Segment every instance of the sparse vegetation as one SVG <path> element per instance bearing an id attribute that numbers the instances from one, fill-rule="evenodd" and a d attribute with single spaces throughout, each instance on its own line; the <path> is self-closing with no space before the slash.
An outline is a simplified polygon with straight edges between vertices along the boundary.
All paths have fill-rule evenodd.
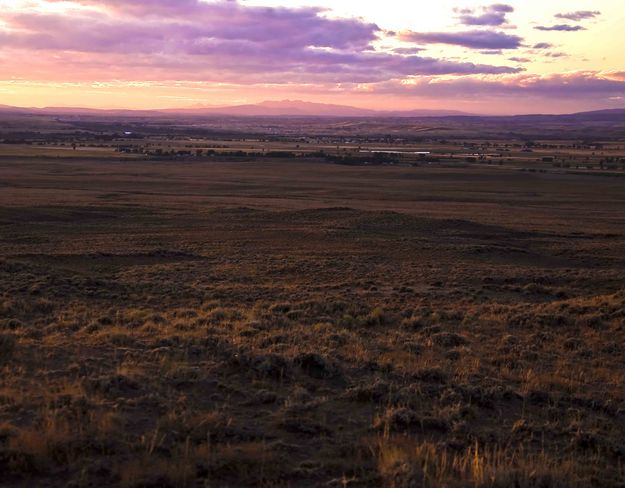
<path id="1" fill-rule="evenodd" d="M 0 486 L 226 486 L 547 487 L 624 486 L 625 435 L 625 231 L 621 223 L 625 197 L 622 178 L 517 171 L 509 167 L 356 166 L 266 157 L 259 161 L 176 162 L 98 159 L 81 161 L 74 156 L 64 159 L 0 158 L 0 387 Z"/>

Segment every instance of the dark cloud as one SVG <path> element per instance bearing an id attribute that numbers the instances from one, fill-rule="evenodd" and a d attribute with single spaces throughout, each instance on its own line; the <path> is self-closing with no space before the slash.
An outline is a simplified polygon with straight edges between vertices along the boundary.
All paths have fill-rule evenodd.
<path id="1" fill-rule="evenodd" d="M 577 25 L 574 26 L 566 24 L 558 24 L 551 26 L 536 26 L 534 29 L 542 31 L 551 31 L 570 32 L 574 32 L 578 31 L 587 30 L 583 26 Z"/>
<path id="2" fill-rule="evenodd" d="M 591 11 L 585 10 L 587 11 L 580 11 L 565 13 L 560 13 L 555 15 L 556 18 L 564 19 L 574 21 L 581 21 L 594 18 L 601 15 L 601 11 Z"/>
<path id="3" fill-rule="evenodd" d="M 533 49 L 548 49 L 553 47 L 553 45 L 549 43 L 545 42 L 541 42 L 534 45 L 533 44 Z"/>
<path id="4" fill-rule="evenodd" d="M 543 56 L 551 58 L 557 58 L 566 57 L 570 56 L 566 53 L 562 52 L 547 52 L 543 54 Z"/>
<path id="5" fill-rule="evenodd" d="M 456 10 L 456 12 L 460 14 L 459 17 L 460 22 L 465 25 L 476 26 L 500 26 L 507 23 L 507 14 L 514 12 L 514 8 L 512 6 L 505 4 L 495 4 L 482 8 L 477 14 L 474 10 L 468 9 Z"/>
<path id="6" fill-rule="evenodd" d="M 405 41 L 422 43 L 427 44 L 443 44 L 460 46 L 472 49 L 491 50 L 516 49 L 520 47 L 523 40 L 520 36 L 510 35 L 503 32 L 496 31 L 474 30 L 475 31 L 455 32 L 432 32 L 428 33 L 410 32 L 401 34 L 400 38 Z"/>
<path id="7" fill-rule="evenodd" d="M 412 55 L 417 54 L 425 50 L 423 49 L 425 48 L 415 47 L 411 47 L 407 48 L 397 48 L 393 49 L 393 52 L 398 54 L 407 55 Z"/>

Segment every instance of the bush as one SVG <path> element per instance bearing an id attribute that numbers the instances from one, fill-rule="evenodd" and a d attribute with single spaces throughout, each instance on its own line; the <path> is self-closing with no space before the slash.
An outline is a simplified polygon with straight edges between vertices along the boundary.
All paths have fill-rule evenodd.
<path id="1" fill-rule="evenodd" d="M 431 339 L 433 343 L 438 346 L 446 348 L 457 347 L 462 346 L 467 344 L 468 342 L 466 338 L 456 333 L 441 332 L 436 334 L 432 335 Z"/>
<path id="2" fill-rule="evenodd" d="M 383 309 L 379 307 L 376 307 L 364 318 L 363 325 L 367 326 L 367 327 L 383 325 L 388 322 L 388 318 L 385 313 Z"/>
<path id="3" fill-rule="evenodd" d="M 0 334 L 0 362 L 10 358 L 15 350 L 17 341 L 13 335 L 7 334 Z"/>

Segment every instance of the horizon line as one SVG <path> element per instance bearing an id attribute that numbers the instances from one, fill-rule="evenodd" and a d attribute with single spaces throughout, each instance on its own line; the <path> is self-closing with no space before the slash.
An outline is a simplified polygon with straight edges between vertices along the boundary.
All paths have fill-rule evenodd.
<path id="1" fill-rule="evenodd" d="M 321 117 L 344 118 L 376 118 L 376 113 L 385 118 L 385 114 L 398 114 L 422 111 L 436 113 L 440 111 L 441 115 L 422 115 L 421 117 L 509 117 L 532 116 L 562 116 L 596 112 L 600 112 L 625 110 L 625 106 L 614 108 L 603 108 L 573 112 L 549 113 L 510 113 L 504 114 L 474 113 L 451 109 L 439 109 L 419 108 L 399 110 L 384 110 L 345 105 L 299 100 L 266 100 L 261 102 L 256 102 L 233 105 L 220 105 L 159 108 L 132 108 L 122 107 L 112 108 L 81 106 L 24 106 L 0 104 L 0 112 L 7 109 L 29 111 L 52 111 L 56 110 L 77 111 L 81 110 L 99 112 L 148 112 L 156 114 L 165 112 L 180 113 L 187 111 L 196 111 L 198 116 L 202 115 L 201 110 L 214 111 L 203 115 L 226 115 L 245 118 L 264 117 Z M 221 109 L 226 110 L 242 107 L 262 107 L 262 103 L 274 103 L 276 102 L 291 102 L 338 107 L 346 109 L 368 111 L 373 114 L 352 115 L 332 114 L 275 114 L 267 115 L 233 114 L 214 112 Z M 420 117 L 418 115 L 405 115 L 406 118 Z M 445 112 L 457 112 L 457 114 L 442 114 Z M 400 115 L 392 115 L 388 117 L 403 117 Z"/>

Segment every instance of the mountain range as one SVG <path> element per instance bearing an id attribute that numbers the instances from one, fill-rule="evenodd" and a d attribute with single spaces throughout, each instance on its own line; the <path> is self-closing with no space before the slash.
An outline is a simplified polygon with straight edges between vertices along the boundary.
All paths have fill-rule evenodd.
<path id="1" fill-rule="evenodd" d="M 74 107 L 58 107 L 30 108 L 0 105 L 0 114 L 18 114 L 80 116 L 99 115 L 134 117 L 157 117 L 167 115 L 207 116 L 258 117 L 322 117 L 357 118 L 409 118 L 432 117 L 459 117 L 509 120 L 518 122 L 536 120 L 544 121 L 561 120 L 570 122 L 587 121 L 625 120 L 625 109 L 611 109 L 560 115 L 536 114 L 509 116 L 481 116 L 453 110 L 420 110 L 390 111 L 365 109 L 342 105 L 307 102 L 299 100 L 285 100 L 281 101 L 266 101 L 261 103 L 229 106 L 196 106 L 184 108 L 149 110 L 114 109 L 97 109 Z"/>
<path id="2" fill-rule="evenodd" d="M 255 104 L 251 104 L 228 106 L 197 106 L 185 108 L 160 109 L 156 110 L 100 109 L 94 109 L 74 107 L 62 107 L 28 108 L 0 105 L 0 112 L 44 114 L 75 115 L 102 115 L 106 114 L 119 115 L 154 116 L 165 114 L 180 114 L 202 116 L 278 117 L 437 117 L 470 115 L 461 111 L 445 110 L 420 110 L 398 111 L 385 111 L 365 109 L 342 105 L 307 102 L 298 100 L 284 100 L 282 101 L 267 101 Z"/>

